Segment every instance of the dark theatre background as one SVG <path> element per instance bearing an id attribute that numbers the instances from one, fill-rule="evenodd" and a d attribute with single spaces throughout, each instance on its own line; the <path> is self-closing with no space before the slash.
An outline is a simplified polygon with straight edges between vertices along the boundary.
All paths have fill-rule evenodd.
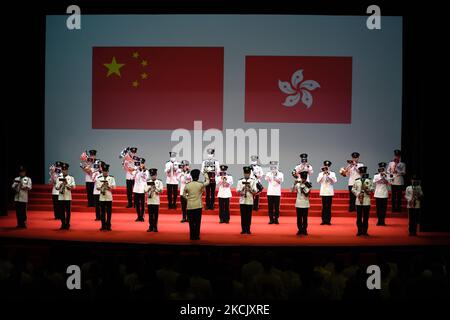
<path id="1" fill-rule="evenodd" d="M 450 231 L 450 219 L 446 189 L 449 184 L 441 175 L 448 176 L 448 162 L 443 153 L 447 145 L 449 121 L 442 117 L 443 111 L 448 104 L 448 89 L 440 89 L 444 69 L 448 64 L 447 51 L 442 49 L 444 38 L 437 35 L 445 30 L 444 23 L 437 15 L 441 9 L 435 0 L 419 6 L 407 1 L 377 1 L 384 15 L 403 15 L 403 104 L 401 148 L 403 152 L 402 160 L 407 164 L 408 174 L 415 173 L 421 177 L 425 196 L 421 231 Z M 4 16 L 13 15 L 15 19 L 10 21 L 3 40 L 7 45 L 14 62 L 2 63 L 2 73 L 9 81 L 2 80 L 2 85 L 7 85 L 4 95 L 3 111 L 1 173 L 1 216 L 6 214 L 8 205 L 12 200 L 11 182 L 19 165 L 25 165 L 34 184 L 47 183 L 48 176 L 44 176 L 42 168 L 48 165 L 44 161 L 44 107 L 45 15 L 50 14 L 65 14 L 66 7 L 73 2 L 47 0 L 27 11 L 19 3 L 13 8 L 5 9 Z M 239 1 L 87 1 L 75 1 L 82 9 L 82 14 L 102 14 L 189 13 L 287 14 L 354 15 L 365 15 L 366 8 L 374 1 L 288 1 L 289 5 L 282 6 L 279 1 L 267 1 L 244 5 Z M 310 264 L 319 263 L 328 256 L 319 250 L 316 254 L 306 253 L 303 259 L 311 258 Z M 264 249 L 251 250 L 235 248 L 247 257 L 241 260 L 245 262 L 252 254 L 264 256 Z M 227 249 L 225 253 L 215 252 L 214 263 L 220 265 L 222 260 L 234 255 Z M 168 264 L 181 252 L 176 248 L 167 248 L 166 253 Z M 114 250 L 104 247 L 104 263 L 114 260 Z M 415 251 L 389 253 L 391 257 L 407 256 Z M 187 252 L 194 252 L 204 259 L 207 252 L 190 248 Z M 289 256 L 289 249 L 277 251 L 278 257 Z M 61 255 L 60 265 L 70 260 L 68 253 Z M 82 256 L 83 248 L 76 247 L 74 256 Z M 128 247 L 130 253 L 141 253 L 140 249 Z M 383 253 L 382 249 L 373 248 L 372 253 L 376 255 Z M 275 257 L 265 256 L 265 263 L 272 263 Z M 61 246 L 55 248 L 55 252 L 64 252 Z M 187 257 L 188 265 L 192 266 L 199 262 L 194 263 Z M 132 264 L 138 266 L 141 260 L 135 259 Z M 345 253 L 345 249 L 337 249 L 337 254 Z M 23 22 L 28 27 L 20 27 Z M 357 255 L 362 251 L 355 250 Z"/>

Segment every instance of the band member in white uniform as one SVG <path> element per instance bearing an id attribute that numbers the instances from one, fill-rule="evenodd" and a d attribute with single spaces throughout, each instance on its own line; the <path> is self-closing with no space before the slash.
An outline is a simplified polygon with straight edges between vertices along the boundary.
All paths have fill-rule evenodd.
<path id="1" fill-rule="evenodd" d="M 359 168 L 364 166 L 364 164 L 359 162 L 360 153 L 354 151 L 351 155 L 352 159 L 347 161 L 347 166 L 340 169 L 340 174 L 345 177 L 348 177 L 349 202 L 349 212 L 354 212 L 355 210 L 356 197 L 352 191 L 355 180 L 360 177 Z"/>
<path id="2" fill-rule="evenodd" d="M 180 199 L 182 211 L 182 220 L 179 222 L 183 223 L 188 222 L 187 215 L 187 200 L 183 195 L 184 189 L 187 183 L 191 182 L 192 178 L 190 174 L 190 165 L 189 161 L 185 160 L 182 160 L 181 165 L 181 172 L 179 176 L 180 184 Z"/>
<path id="3" fill-rule="evenodd" d="M 293 186 L 292 191 L 297 193 L 296 202 L 295 204 L 297 216 L 297 229 L 298 227 L 297 235 L 307 235 L 308 215 L 308 210 L 310 206 L 310 202 L 309 200 L 312 187 L 311 183 L 307 181 L 308 175 L 308 171 L 301 171 L 299 174 L 299 178 L 295 181 Z"/>
<path id="4" fill-rule="evenodd" d="M 99 200 L 101 211 L 101 231 L 111 231 L 112 208 L 112 204 L 113 200 L 112 191 L 116 186 L 115 178 L 109 175 L 109 165 L 102 162 L 101 167 L 101 175 L 96 181 L 96 188 L 100 193 Z"/>
<path id="5" fill-rule="evenodd" d="M 157 179 L 157 170 L 158 169 L 154 168 L 149 169 L 150 178 L 147 182 L 147 186 L 146 186 L 145 190 L 148 195 L 147 202 L 149 218 L 149 227 L 147 232 L 158 232 L 158 220 L 160 201 L 160 195 L 163 191 L 163 184 L 161 180 Z"/>
<path id="6" fill-rule="evenodd" d="M 62 173 L 61 169 L 62 163 L 61 161 L 56 161 L 55 164 L 51 165 L 49 168 L 49 176 L 50 174 L 49 183 L 53 186 L 52 189 L 52 202 L 53 206 L 54 218 L 55 220 L 59 220 L 60 218 L 59 214 L 60 210 L 59 202 L 58 197 L 59 199 L 59 192 L 55 187 L 57 182 L 58 176 Z"/>
<path id="7" fill-rule="evenodd" d="M 232 196 L 231 187 L 233 183 L 233 177 L 227 173 L 228 165 L 220 165 L 220 170 L 219 175 L 216 179 L 219 189 L 218 193 L 219 209 L 219 217 L 220 223 L 224 223 L 228 224 L 230 219 L 230 199 Z"/>
<path id="8" fill-rule="evenodd" d="M 260 158 L 256 155 L 252 155 L 254 156 L 251 156 L 251 169 L 252 167 L 251 177 L 257 181 L 257 188 L 258 192 L 254 195 L 254 199 L 253 210 L 258 212 L 259 208 L 260 196 L 264 188 L 262 184 L 262 179 L 264 175 L 263 169 L 261 167 L 258 163 L 258 159 Z"/>
<path id="9" fill-rule="evenodd" d="M 96 186 L 93 191 L 93 194 L 95 206 L 95 221 L 100 221 L 101 219 L 101 215 L 100 194 L 100 190 L 98 190 Z M 92 181 L 96 184 L 97 180 L 102 176 L 102 168 L 105 164 L 104 162 L 98 159 L 97 159 L 93 166 Z"/>
<path id="10" fill-rule="evenodd" d="M 379 168 L 378 169 L 378 173 L 374 176 L 373 181 L 375 188 L 374 196 L 376 203 L 376 209 L 378 221 L 377 222 L 377 226 L 386 226 L 385 222 L 387 207 L 390 182 L 389 177 L 386 172 L 386 164 L 387 163 L 383 162 L 378 163 Z"/>
<path id="11" fill-rule="evenodd" d="M 278 161 L 270 161 L 270 171 L 265 174 L 265 179 L 268 183 L 267 193 L 268 207 L 269 224 L 279 224 L 279 214 L 281 191 L 281 185 L 284 179 L 284 176 L 282 172 L 278 170 Z"/>
<path id="12" fill-rule="evenodd" d="M 251 168 L 252 167 L 248 166 L 243 167 L 244 177 L 239 180 L 237 184 L 236 191 L 240 197 L 239 204 L 240 202 L 241 226 L 242 229 L 241 234 L 251 234 L 251 225 L 254 196 L 257 192 L 257 188 L 256 186 L 257 180 L 251 178 Z"/>
<path id="13" fill-rule="evenodd" d="M 98 150 L 90 150 L 87 152 L 83 152 L 83 153 L 80 158 L 81 158 L 82 163 L 81 161 L 80 166 L 81 167 L 85 175 L 86 195 L 87 195 L 88 207 L 94 207 L 95 205 L 93 194 L 94 188 L 94 183 L 92 179 L 93 167 L 93 165 L 96 159 L 97 151 Z"/>
<path id="14" fill-rule="evenodd" d="M 389 163 L 387 171 L 391 179 L 392 193 L 392 212 L 401 212 L 402 197 L 402 193 L 404 188 L 404 176 L 406 173 L 406 166 L 404 162 L 401 162 L 401 151 L 397 149 L 398 150 L 394 150 L 394 159 Z"/>
<path id="15" fill-rule="evenodd" d="M 135 160 L 132 158 L 136 157 L 137 149 L 136 147 L 128 147 L 121 151 L 120 158 L 123 159 L 122 165 L 123 169 L 126 173 L 126 180 L 127 202 L 127 208 L 133 208 L 133 199 L 134 177 L 133 172 L 137 169 L 135 165 L 134 166 Z"/>
<path id="16" fill-rule="evenodd" d="M 308 162 L 308 156 L 306 153 L 302 153 L 301 155 L 300 153 L 300 164 L 297 165 L 292 172 L 294 179 L 298 179 L 300 178 L 299 176 L 300 172 L 307 172 L 308 176 L 307 179 L 308 183 L 310 180 L 310 176 L 314 173 L 313 168 Z"/>
<path id="17" fill-rule="evenodd" d="M 63 172 L 59 175 L 57 183 L 55 187 L 59 192 L 59 196 L 58 201 L 59 199 L 61 225 L 60 230 L 70 230 L 71 206 L 72 195 L 71 191 L 76 187 L 74 178 L 68 174 L 69 164 L 63 163 L 61 168 Z"/>
<path id="18" fill-rule="evenodd" d="M 179 167 L 179 163 L 176 160 L 176 152 L 169 152 L 170 160 L 166 162 L 165 167 L 166 179 L 168 206 L 169 209 L 176 209 L 176 205 L 178 193 L 178 189 L 179 177 L 181 171 Z"/>
<path id="19" fill-rule="evenodd" d="M 19 176 L 15 178 L 13 183 L 12 188 L 15 192 L 14 200 L 15 204 L 17 224 L 17 228 L 26 229 L 27 213 L 28 191 L 32 189 L 32 179 L 26 176 L 26 170 L 23 166 L 19 166 Z"/>
<path id="20" fill-rule="evenodd" d="M 331 221 L 332 213 L 331 211 L 332 207 L 332 201 L 334 194 L 334 185 L 337 181 L 336 175 L 330 168 L 332 163 L 328 160 L 323 161 L 323 166 L 317 178 L 317 183 L 320 183 L 320 194 L 322 201 L 322 220 L 321 225 L 331 225 Z"/>
<path id="21" fill-rule="evenodd" d="M 373 190 L 373 184 L 369 177 L 367 173 L 367 167 L 363 166 L 358 169 L 360 174 L 360 178 L 356 178 L 352 188 L 352 191 L 356 198 L 357 222 L 357 227 L 358 231 L 357 236 L 363 235 L 368 236 L 368 224 L 370 212 L 370 206 L 371 202 L 370 195 Z"/>
<path id="22" fill-rule="evenodd" d="M 420 181 L 416 175 L 412 175 L 411 180 L 411 185 L 406 188 L 405 197 L 407 201 L 408 214 L 409 218 L 409 236 L 417 236 L 417 227 L 419 223 L 421 207 L 421 201 L 423 197 L 423 192 L 420 183 Z"/>
<path id="23" fill-rule="evenodd" d="M 209 180 L 209 184 L 205 187 L 206 195 L 205 201 L 206 203 L 206 210 L 214 210 L 215 199 L 216 181 L 216 177 L 219 173 L 220 166 L 219 161 L 214 159 L 215 149 L 207 149 L 207 159 L 202 162 L 201 172 L 208 174 Z"/>
<path id="24" fill-rule="evenodd" d="M 133 190 L 136 211 L 137 215 L 136 222 L 144 222 L 145 206 L 145 188 L 147 184 L 147 180 L 149 179 L 149 173 L 145 166 L 146 159 L 142 158 L 135 157 L 135 165 L 138 169 L 135 170 L 133 174 L 135 180 Z"/>

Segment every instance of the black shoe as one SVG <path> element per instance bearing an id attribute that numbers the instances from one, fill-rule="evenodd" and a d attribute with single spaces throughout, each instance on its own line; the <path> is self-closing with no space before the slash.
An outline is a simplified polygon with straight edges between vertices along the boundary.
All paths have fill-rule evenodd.
<path id="1" fill-rule="evenodd" d="M 301 231 L 297 231 L 296 235 L 301 235 L 303 233 Z"/>
<path id="2" fill-rule="evenodd" d="M 101 231 L 105 231 L 106 229 L 107 228 L 103 226 L 98 230 Z"/>
<path id="3" fill-rule="evenodd" d="M 139 216 L 138 218 L 136 218 L 135 222 L 139 222 L 140 220 Z"/>
<path id="4" fill-rule="evenodd" d="M 303 235 L 308 235 L 307 231 L 305 229 L 303 232 Z"/>
<path id="5" fill-rule="evenodd" d="M 102 219 L 99 218 L 95 218 L 95 221 L 100 221 Z"/>
<path id="6" fill-rule="evenodd" d="M 327 223 L 323 222 L 319 225 L 325 225 Z"/>
<path id="7" fill-rule="evenodd" d="M 25 224 L 20 224 L 22 225 L 17 225 L 16 229 L 17 228 L 20 229 L 26 229 L 27 228 Z"/>
<path id="8" fill-rule="evenodd" d="M 278 219 L 277 219 L 273 222 L 278 225 L 279 223 Z"/>
<path id="9" fill-rule="evenodd" d="M 60 230 L 65 230 L 65 225 L 61 225 L 59 229 Z"/>
<path id="10" fill-rule="evenodd" d="M 326 225 L 330 226 L 332 224 L 329 222 L 327 222 Z"/>
<path id="11" fill-rule="evenodd" d="M 154 232 L 158 232 L 158 229 L 156 228 L 153 229 Z"/>
<path id="12" fill-rule="evenodd" d="M 360 236 L 364 234 L 362 232 L 358 232 L 356 235 L 356 236 Z"/>
<path id="13" fill-rule="evenodd" d="M 184 223 L 188 221 L 186 219 L 182 219 L 180 222 L 180 223 Z"/>
<path id="14" fill-rule="evenodd" d="M 219 224 L 223 224 L 224 222 L 225 221 L 220 221 Z"/>
<path id="15" fill-rule="evenodd" d="M 129 204 L 125 207 L 128 208 L 132 208 L 133 206 Z"/>
<path id="16" fill-rule="evenodd" d="M 246 231 L 241 231 L 240 235 L 241 234 L 246 234 Z"/>
<path id="17" fill-rule="evenodd" d="M 274 224 L 274 220 L 269 220 L 271 221 L 267 224 Z"/>
<path id="18" fill-rule="evenodd" d="M 229 221 L 225 221 L 226 224 L 229 224 Z"/>
<path id="19" fill-rule="evenodd" d="M 246 234 L 251 235 L 251 232 L 249 231 L 247 231 Z"/>
<path id="20" fill-rule="evenodd" d="M 153 229 L 149 227 L 147 230 L 147 232 L 152 232 L 153 230 Z"/>
<path id="21" fill-rule="evenodd" d="M 70 228 L 70 224 L 67 224 L 65 227 L 66 230 L 69 230 Z"/>

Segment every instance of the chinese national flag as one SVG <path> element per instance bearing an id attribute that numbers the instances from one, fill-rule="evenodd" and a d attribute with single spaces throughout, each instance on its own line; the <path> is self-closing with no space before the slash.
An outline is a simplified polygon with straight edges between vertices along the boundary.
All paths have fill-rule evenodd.
<path id="1" fill-rule="evenodd" d="M 93 47 L 92 80 L 92 128 L 97 129 L 172 129 L 180 128 L 193 129 L 194 120 L 203 120 L 202 127 L 206 129 L 211 128 L 223 129 L 223 79 L 224 51 L 222 47 Z"/>
<path id="2" fill-rule="evenodd" d="M 273 122 L 296 123 L 351 123 L 352 71 L 352 57 L 321 57 L 287 56 L 246 56 L 245 122 Z"/>

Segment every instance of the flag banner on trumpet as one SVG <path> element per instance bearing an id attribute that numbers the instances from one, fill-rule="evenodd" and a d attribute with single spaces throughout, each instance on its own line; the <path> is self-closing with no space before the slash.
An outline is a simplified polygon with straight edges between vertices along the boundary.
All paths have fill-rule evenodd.
<path id="1" fill-rule="evenodd" d="M 222 129 L 223 109 L 223 77 L 224 51 L 223 47 L 94 47 L 92 62 L 92 129 L 158 129 L 167 130 L 180 128 L 193 129 L 194 122 L 201 114 L 203 129 L 213 128 Z"/>
<path id="2" fill-rule="evenodd" d="M 352 81 L 352 57 L 300 56 L 246 56 L 245 101 L 245 122 L 313 123 L 351 123 Z"/>

